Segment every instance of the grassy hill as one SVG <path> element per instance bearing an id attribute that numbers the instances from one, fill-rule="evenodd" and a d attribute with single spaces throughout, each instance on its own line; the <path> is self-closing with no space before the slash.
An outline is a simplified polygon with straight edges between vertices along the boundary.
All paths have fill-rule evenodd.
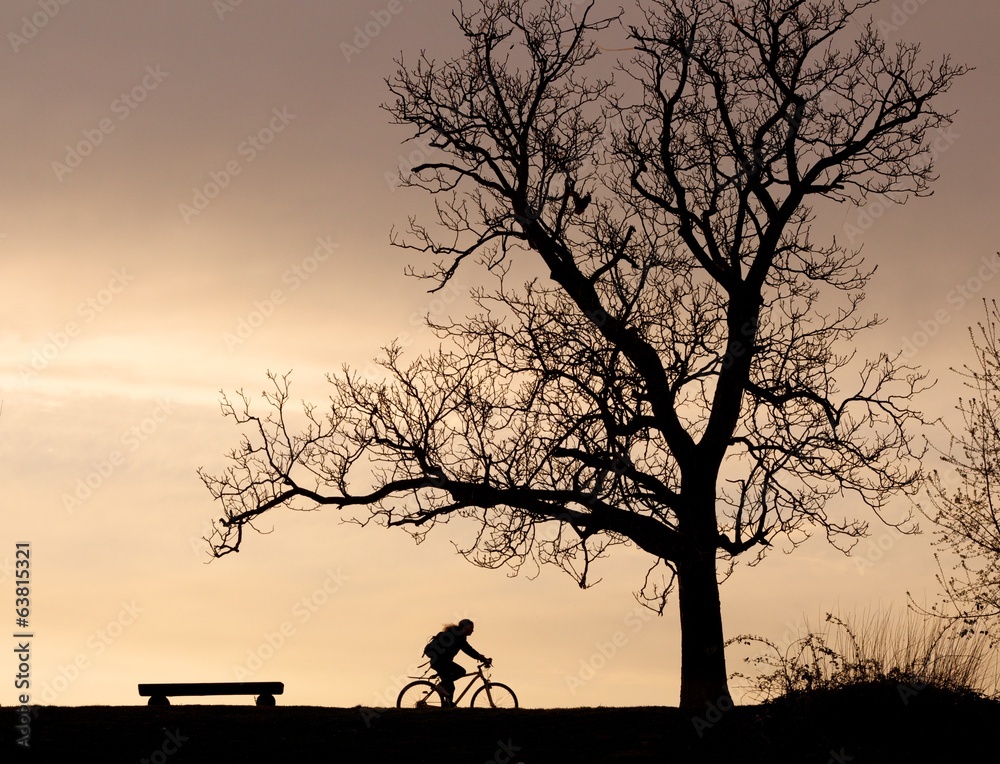
<path id="1" fill-rule="evenodd" d="M 69 762 L 75 761 L 180 763 L 187 762 L 392 762 L 449 764 L 582 764 L 588 762 L 755 762 L 819 763 L 957 762 L 990 745 L 1000 727 L 1000 702 L 964 694 L 885 682 L 788 697 L 766 704 L 713 710 L 695 717 L 674 708 L 608 708 L 493 711 L 468 708 L 424 711 L 358 708 L 220 706 L 126 707 L 39 707 L 32 723 L 30 753 L 16 747 L 16 709 L 2 708 L 3 732 L 0 762 Z"/>

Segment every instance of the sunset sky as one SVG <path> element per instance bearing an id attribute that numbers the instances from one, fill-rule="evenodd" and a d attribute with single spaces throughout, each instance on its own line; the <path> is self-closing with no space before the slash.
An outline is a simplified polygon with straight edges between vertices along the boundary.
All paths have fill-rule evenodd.
<path id="1" fill-rule="evenodd" d="M 555 567 L 514 577 L 473 567 L 456 554 L 446 526 L 417 547 L 403 531 L 342 525 L 334 512 L 270 513 L 240 553 L 210 563 L 203 537 L 220 513 L 195 470 L 220 471 L 240 432 L 219 411 L 220 391 L 260 394 L 268 372 L 292 371 L 293 397 L 323 401 L 326 374 L 346 363 L 363 368 L 391 339 L 402 337 L 411 356 L 429 343 L 420 316 L 462 314 L 477 271 L 460 272 L 455 287 L 435 296 L 402 272 L 413 255 L 389 246 L 390 231 L 429 206 L 425 193 L 396 187 L 397 169 L 428 156 L 382 109 L 395 57 L 427 51 L 442 58 L 460 50 L 449 0 L 426 0 L 6 0 L 0 10 L 0 102 L 4 139 L 0 147 L 0 471 L 0 565 L 2 633 L 14 633 L 14 544 L 32 544 L 32 702 L 58 705 L 139 704 L 138 682 L 283 680 L 282 705 L 390 705 L 427 639 L 444 623 L 468 616 L 478 624 L 471 644 L 495 659 L 494 678 L 513 686 L 524 706 L 677 705 L 680 642 L 674 599 L 661 619 L 642 609 L 632 597 L 649 565 L 638 551 L 620 549 L 596 571 L 604 581 L 585 592 Z M 872 13 L 889 40 L 921 41 L 928 59 L 947 53 L 976 68 L 949 93 L 943 107 L 958 110 L 953 129 L 935 137 L 940 177 L 933 196 L 900 206 L 840 207 L 816 223 L 879 265 L 865 304 L 888 322 L 858 340 L 862 352 L 900 349 L 941 381 L 921 402 L 928 415 L 952 418 L 959 387 L 948 368 L 972 360 L 966 328 L 983 317 L 981 301 L 1000 292 L 997 125 L 1000 121 L 1000 4 L 979 0 L 880 2 Z M 930 536 L 906 537 L 874 524 L 872 537 L 846 558 L 817 538 L 788 556 L 776 551 L 757 569 L 740 568 L 722 589 L 726 634 L 757 633 L 787 645 L 830 610 L 850 615 L 905 606 L 906 592 L 931 602 L 936 593 Z M 1 705 L 14 705 L 16 662 L 7 648 L 0 650 Z M 607 48 L 623 45 L 622 31 L 607 30 Z M 943 430 L 926 433 L 944 446 Z"/>

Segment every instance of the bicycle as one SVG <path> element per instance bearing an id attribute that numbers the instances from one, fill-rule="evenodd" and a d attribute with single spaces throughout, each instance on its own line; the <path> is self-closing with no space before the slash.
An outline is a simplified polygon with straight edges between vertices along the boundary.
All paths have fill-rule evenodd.
<path id="1" fill-rule="evenodd" d="M 483 669 L 491 669 L 491 663 L 479 662 L 475 674 L 465 674 L 472 679 L 454 699 L 452 705 L 457 707 L 459 703 L 478 680 L 483 683 L 473 694 L 470 703 L 470 707 L 495 708 L 518 708 L 517 697 L 511 688 L 504 684 L 491 681 Z M 443 691 L 440 687 L 440 678 L 429 679 L 421 677 L 403 687 L 397 698 L 396 708 L 435 708 L 449 706 Z"/>

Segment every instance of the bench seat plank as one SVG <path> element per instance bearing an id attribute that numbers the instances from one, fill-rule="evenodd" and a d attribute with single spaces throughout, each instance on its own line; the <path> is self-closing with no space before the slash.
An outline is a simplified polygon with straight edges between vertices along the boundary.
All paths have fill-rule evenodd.
<path id="1" fill-rule="evenodd" d="M 275 706 L 274 695 L 282 694 L 284 689 L 283 682 L 215 682 L 213 683 L 146 683 L 138 685 L 139 696 L 151 698 L 147 704 L 157 706 L 170 706 L 168 698 L 172 696 L 251 695 L 258 696 L 255 703 L 259 706 Z"/>
<path id="2" fill-rule="evenodd" d="M 147 683 L 138 685 L 139 695 L 144 697 L 156 695 L 175 696 L 237 695 L 282 694 L 284 689 L 283 682 L 216 682 L 214 683 Z"/>

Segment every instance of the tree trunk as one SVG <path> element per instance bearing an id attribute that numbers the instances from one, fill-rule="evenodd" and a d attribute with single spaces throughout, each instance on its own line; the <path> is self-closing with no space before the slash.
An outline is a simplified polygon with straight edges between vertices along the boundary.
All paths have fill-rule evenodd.
<path id="1" fill-rule="evenodd" d="M 724 641 L 718 580 L 716 576 L 714 547 L 710 553 L 695 555 L 677 564 L 677 572 L 681 641 L 681 677 L 680 708 L 692 711 L 704 711 L 709 704 L 724 708 L 731 704 L 724 651 Z"/>

